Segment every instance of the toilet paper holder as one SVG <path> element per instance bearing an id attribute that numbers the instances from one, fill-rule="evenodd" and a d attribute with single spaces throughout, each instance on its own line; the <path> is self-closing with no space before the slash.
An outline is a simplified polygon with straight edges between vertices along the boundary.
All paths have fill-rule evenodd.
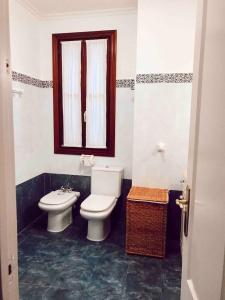
<path id="1" fill-rule="evenodd" d="M 80 160 L 81 165 L 85 167 L 90 167 L 94 166 L 95 162 L 95 158 L 94 155 L 81 155 Z"/>

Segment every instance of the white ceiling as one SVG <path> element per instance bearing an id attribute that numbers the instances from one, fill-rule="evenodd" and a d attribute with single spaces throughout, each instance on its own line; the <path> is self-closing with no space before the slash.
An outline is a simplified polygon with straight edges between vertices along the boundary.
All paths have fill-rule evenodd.
<path id="1" fill-rule="evenodd" d="M 117 9 L 136 8 L 137 4 L 137 0 L 19 0 L 20 3 L 28 7 L 37 13 L 41 15 L 46 15 L 63 14 L 72 13 L 80 11 L 103 10 L 113 9 Z"/>

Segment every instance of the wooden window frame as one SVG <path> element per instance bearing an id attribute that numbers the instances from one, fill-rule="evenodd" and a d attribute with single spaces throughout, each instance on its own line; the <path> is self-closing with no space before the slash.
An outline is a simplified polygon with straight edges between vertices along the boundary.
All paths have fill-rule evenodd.
<path id="1" fill-rule="evenodd" d="M 116 103 L 115 99 L 116 95 L 116 46 L 117 30 L 108 30 L 106 31 L 100 31 L 82 32 L 68 33 L 52 34 L 52 41 L 53 63 L 53 91 L 54 125 L 54 153 L 59 154 L 79 155 L 84 154 L 113 157 L 115 156 L 115 119 Z M 107 83 L 106 92 L 107 109 L 106 116 L 106 148 L 88 148 L 84 147 L 84 142 L 86 138 L 86 125 L 83 118 L 86 107 L 86 88 L 86 62 L 81 72 L 81 97 L 82 129 L 82 147 L 69 147 L 63 146 L 63 117 L 62 94 L 62 67 L 61 44 L 62 41 L 72 41 L 79 40 L 83 42 L 85 40 L 92 40 L 94 39 L 107 39 L 107 72 L 106 85 Z M 82 46 L 81 56 L 85 55 L 83 52 L 87 50 Z"/>

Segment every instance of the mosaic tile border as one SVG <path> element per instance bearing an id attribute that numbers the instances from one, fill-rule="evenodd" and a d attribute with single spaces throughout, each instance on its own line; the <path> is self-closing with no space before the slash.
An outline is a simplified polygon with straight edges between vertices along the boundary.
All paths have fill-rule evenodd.
<path id="1" fill-rule="evenodd" d="M 191 83 L 193 79 L 193 74 L 191 73 L 158 73 L 152 74 L 154 73 L 150 74 L 137 74 L 136 79 L 136 83 L 138 84 L 142 84 L 161 83 Z"/>
<path id="2" fill-rule="evenodd" d="M 120 79 L 116 80 L 116 87 L 119 88 L 130 88 L 132 90 L 136 89 L 135 88 L 135 80 L 133 79 Z"/>
<path id="3" fill-rule="evenodd" d="M 20 82 L 25 84 L 30 85 L 41 88 L 52 88 L 53 86 L 53 82 L 50 80 L 46 81 L 34 78 L 24 74 L 18 72 L 12 71 L 12 77 L 13 81 L 15 81 Z"/>
<path id="4" fill-rule="evenodd" d="M 34 86 L 41 88 L 52 88 L 53 86 L 53 81 L 49 80 L 50 81 L 45 81 L 31 77 L 27 75 L 14 71 L 12 71 L 12 77 L 13 81 L 21 82 L 22 83 Z M 135 88 L 135 80 L 133 79 L 118 79 L 120 80 L 116 80 L 116 87 L 119 88 L 129 88 L 132 90 L 136 89 Z"/>
<path id="5" fill-rule="evenodd" d="M 136 79 L 136 83 L 139 84 L 165 83 L 191 83 L 193 79 L 193 74 L 191 73 L 157 73 L 153 74 L 137 74 Z M 53 81 L 51 80 L 44 81 L 15 71 L 12 71 L 12 79 L 15 81 L 30 85 L 41 88 L 52 88 L 53 86 Z M 116 81 L 116 87 L 119 88 L 130 88 L 131 90 L 135 90 L 135 80 L 133 79 L 119 79 L 117 80 Z"/>

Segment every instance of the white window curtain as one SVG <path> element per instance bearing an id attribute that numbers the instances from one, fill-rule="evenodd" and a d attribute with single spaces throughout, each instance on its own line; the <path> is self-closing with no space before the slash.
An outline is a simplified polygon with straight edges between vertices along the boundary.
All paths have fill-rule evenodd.
<path id="1" fill-rule="evenodd" d="M 106 148 L 106 86 L 107 64 L 107 39 L 100 39 L 98 40 L 86 40 L 87 48 L 87 87 L 86 110 L 86 147 L 91 148 Z"/>
<path id="2" fill-rule="evenodd" d="M 63 145 L 73 147 L 82 147 L 82 136 L 81 113 L 81 91 L 80 87 L 81 81 L 81 41 L 69 41 L 67 42 L 61 42 L 62 50 L 62 82 L 63 104 L 63 133 L 64 141 Z"/>

